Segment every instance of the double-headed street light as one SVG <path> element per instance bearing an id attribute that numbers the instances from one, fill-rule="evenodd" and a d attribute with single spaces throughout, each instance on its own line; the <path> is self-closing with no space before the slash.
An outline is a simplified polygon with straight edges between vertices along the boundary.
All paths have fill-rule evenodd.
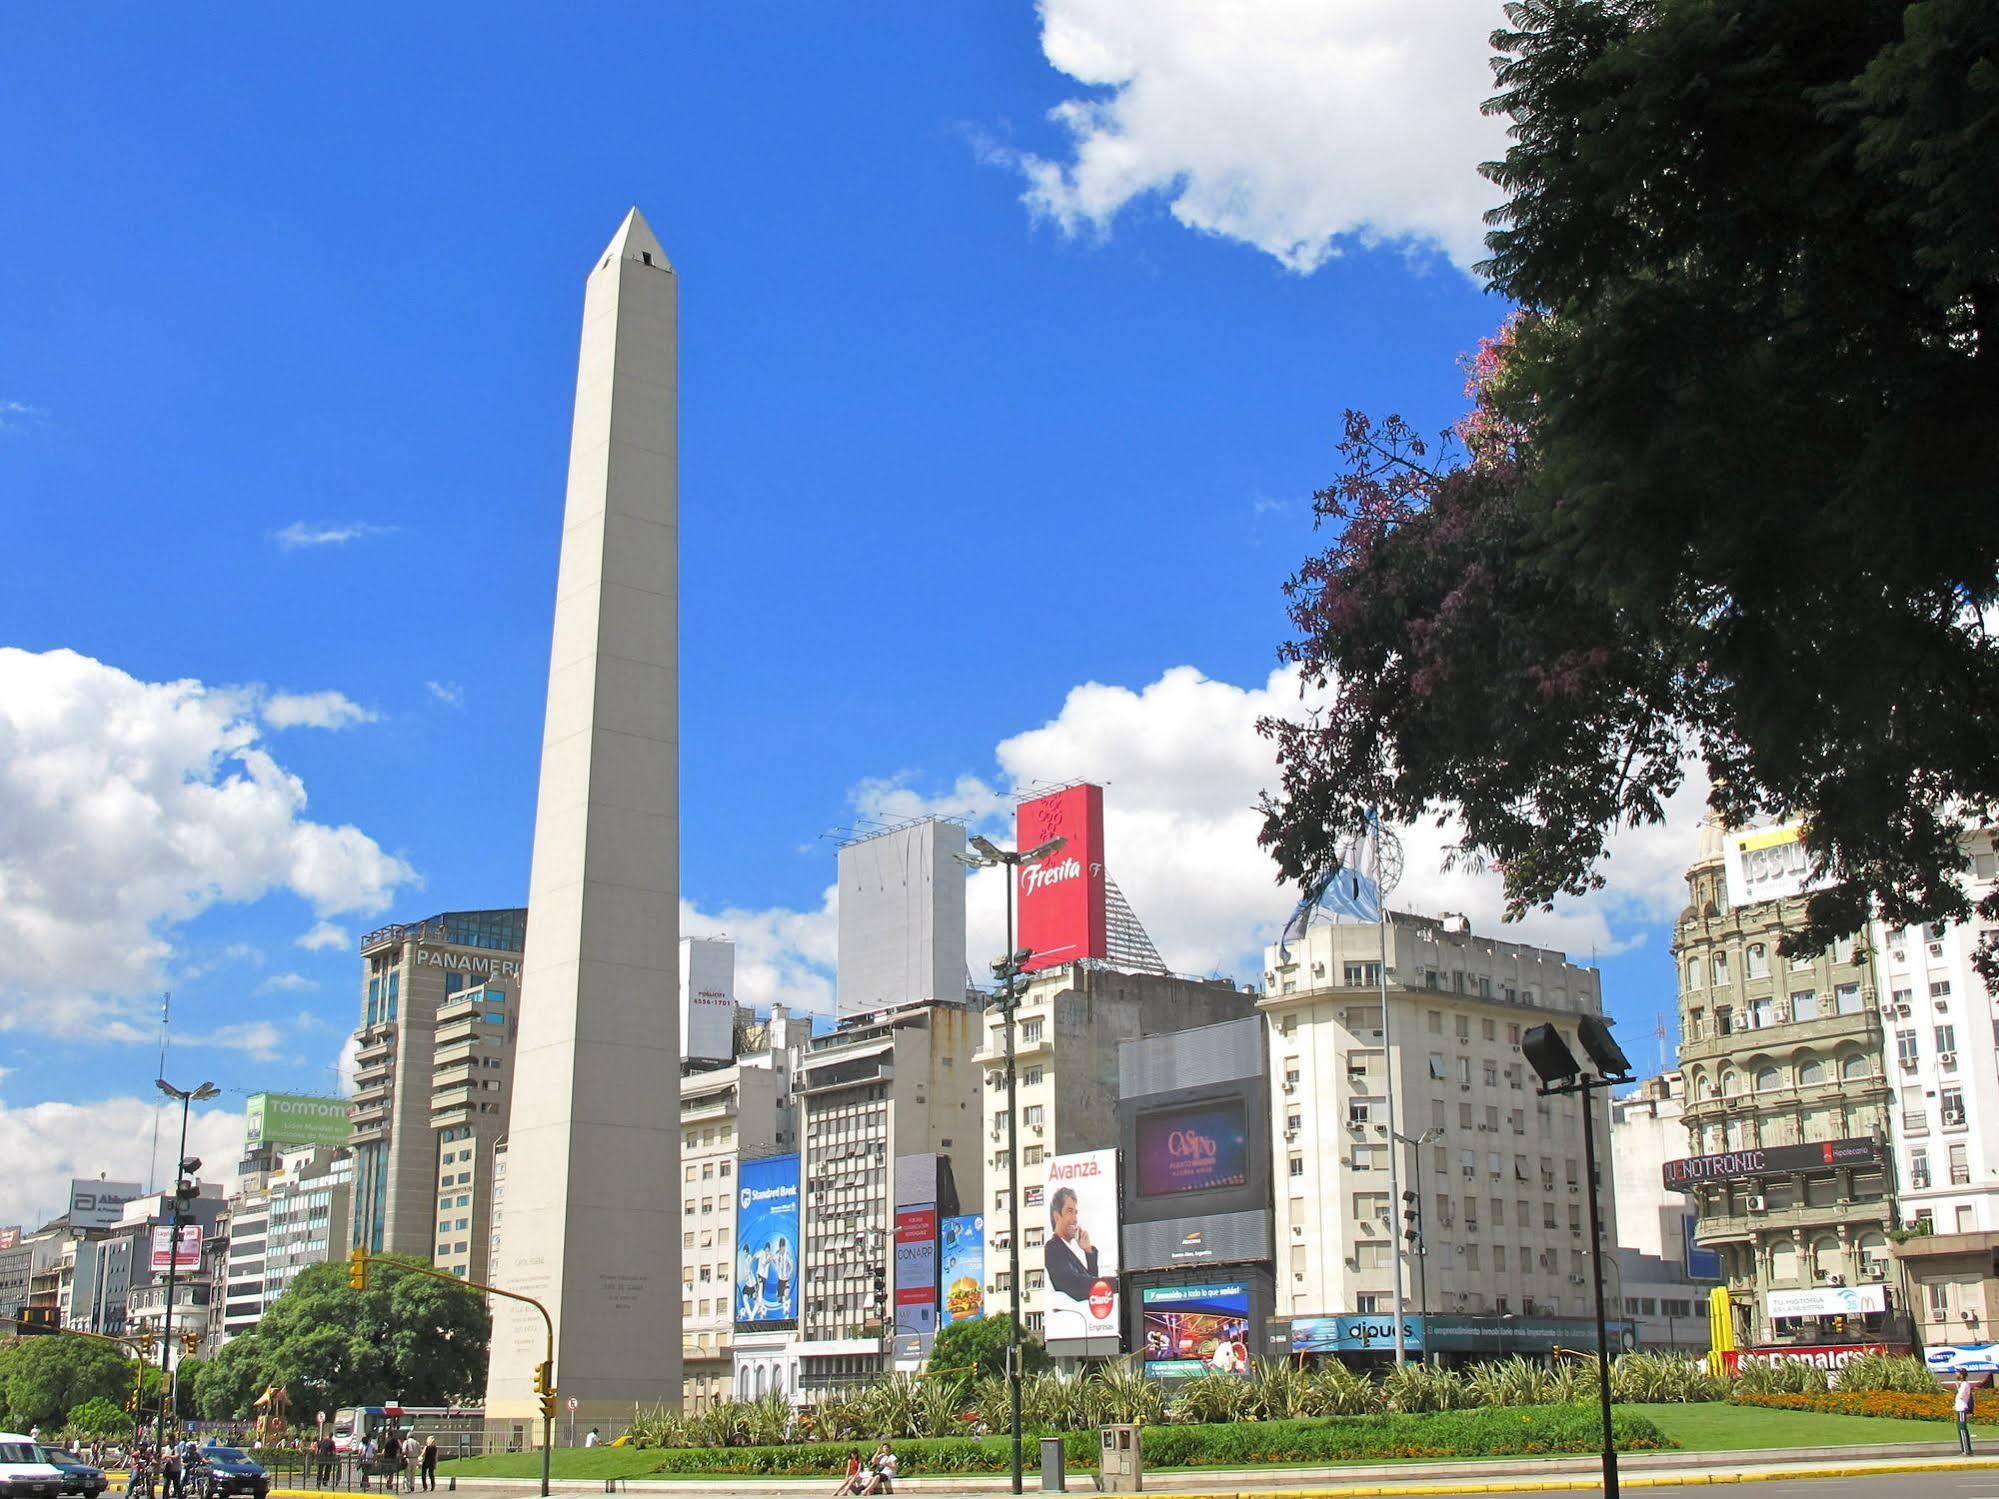
<path id="1" fill-rule="evenodd" d="M 1010 1307 L 1008 1373 L 1011 1444 L 1011 1492 L 1021 1494 L 1023 1485 L 1022 1392 L 1019 1242 L 1021 1233 L 1016 1112 L 1017 1075 L 1015 1041 L 1015 1017 L 1019 1001 L 1018 981 L 1033 953 L 1014 947 L 1014 900 L 1019 867 L 1037 862 L 1061 849 L 1067 841 L 1059 836 L 1027 851 L 1006 851 L 981 835 L 969 840 L 977 855 L 953 855 L 962 863 L 972 868 L 1005 867 L 1008 871 L 1006 886 L 1006 953 L 991 966 L 1001 985 L 1000 1005 L 1004 1018 L 1009 1218 L 1008 1250 Z"/>
<path id="2" fill-rule="evenodd" d="M 1577 1037 L 1598 1072 L 1595 1076 L 1587 1074 L 1553 1025 L 1543 1024 L 1528 1030 L 1522 1038 L 1522 1051 L 1542 1081 L 1540 1095 L 1580 1094 L 1582 1098 L 1586 1180 L 1592 1247 L 1591 1258 L 1597 1340 L 1599 1400 L 1602 1430 L 1603 1493 L 1606 1499 L 1618 1499 L 1619 1487 L 1611 1404 L 1608 1343 L 1603 1274 L 1604 1250 L 1591 1092 L 1631 1082 L 1632 1066 L 1600 1016 L 1584 1015 L 1577 1020 Z"/>
<path id="3" fill-rule="evenodd" d="M 167 1276 L 161 1346 L 162 1399 L 156 1419 L 156 1450 L 164 1446 L 167 1402 L 175 1397 L 175 1383 L 169 1378 L 170 1358 L 173 1341 L 173 1319 L 182 1209 L 192 1202 L 198 1191 L 194 1177 L 201 1167 L 201 1160 L 186 1155 L 186 1141 L 190 1106 L 192 1101 L 205 1101 L 220 1095 L 220 1091 L 212 1082 L 204 1081 L 192 1090 L 180 1090 L 162 1078 L 155 1081 L 162 1094 L 181 1102 L 182 1112 L 175 1187 L 171 1197 Z"/>
<path id="4" fill-rule="evenodd" d="M 1444 1129 L 1434 1127 L 1413 1138 L 1379 1124 L 1375 1132 L 1411 1149 L 1415 1162 L 1413 1193 L 1405 1192 L 1400 1206 L 1403 1225 L 1400 1242 L 1416 1255 L 1419 1313 L 1426 1316 L 1429 1311 L 1427 1293 L 1427 1233 L 1424 1212 L 1424 1189 L 1422 1148 L 1444 1138 Z M 1425 1345 L 1427 1357 L 1428 1340 L 1426 1336 Z"/>

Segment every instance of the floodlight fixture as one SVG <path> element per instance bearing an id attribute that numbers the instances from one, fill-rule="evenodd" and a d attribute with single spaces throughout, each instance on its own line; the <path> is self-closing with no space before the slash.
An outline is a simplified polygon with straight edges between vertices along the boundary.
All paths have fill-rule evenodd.
<path id="1" fill-rule="evenodd" d="M 969 841 L 976 850 L 988 861 L 995 863 L 1007 862 L 1004 853 L 989 839 L 982 835 L 974 835 Z"/>
<path id="2" fill-rule="evenodd" d="M 1522 1037 L 1521 1045 L 1523 1053 L 1544 1084 L 1551 1085 L 1565 1083 L 1577 1077 L 1581 1069 L 1572 1052 L 1552 1024 L 1542 1024 L 1529 1029 Z"/>
<path id="3" fill-rule="evenodd" d="M 1600 1016 L 1584 1015 L 1579 1019 L 1577 1029 L 1578 1038 L 1585 1051 L 1596 1065 L 1600 1074 L 1606 1077 L 1629 1077 L 1633 1066 L 1612 1035 L 1609 1025 Z"/>
<path id="4" fill-rule="evenodd" d="M 1029 851 L 1019 854 L 1021 863 L 1036 862 L 1057 852 L 1066 845 L 1066 837 L 1057 836 Z"/>

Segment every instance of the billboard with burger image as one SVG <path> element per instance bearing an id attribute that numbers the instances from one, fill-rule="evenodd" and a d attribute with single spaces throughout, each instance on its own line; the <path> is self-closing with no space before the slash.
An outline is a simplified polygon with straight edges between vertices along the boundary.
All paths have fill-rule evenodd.
<path id="1" fill-rule="evenodd" d="M 984 1219 L 981 1213 L 944 1218 L 941 1227 L 940 1272 L 942 1302 L 940 1326 L 948 1326 L 956 1322 L 977 1319 L 985 1314 L 983 1278 L 984 1254 Z"/>

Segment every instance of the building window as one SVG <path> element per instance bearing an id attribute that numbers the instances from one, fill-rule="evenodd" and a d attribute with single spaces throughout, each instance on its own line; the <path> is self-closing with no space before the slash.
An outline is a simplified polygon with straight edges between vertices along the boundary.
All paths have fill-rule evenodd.
<path id="1" fill-rule="evenodd" d="M 1019 1028 L 1021 1041 L 1025 1044 L 1037 1043 L 1042 1039 L 1044 1032 L 1044 1020 L 1038 1016 L 1021 1020 Z"/>
<path id="2" fill-rule="evenodd" d="M 1906 1068 L 1913 1068 L 1917 1065 L 1919 1054 L 1917 1035 L 1913 1030 L 1902 1030 L 1895 1033 L 1897 1058 L 1899 1063 Z"/>
<path id="3" fill-rule="evenodd" d="M 1344 964 L 1344 986 L 1349 988 L 1368 987 L 1378 987 L 1381 981 L 1381 968 L 1379 962 L 1365 962 Z"/>
<path id="4" fill-rule="evenodd" d="M 1751 944 L 1746 950 L 1745 956 L 1747 977 L 1753 979 L 1769 977 L 1768 951 L 1765 944 Z"/>
<path id="5" fill-rule="evenodd" d="M 1949 1146 L 1949 1168 L 1951 1185 L 1969 1185 L 1970 1177 L 1966 1145 L 1960 1141 Z"/>
<path id="6" fill-rule="evenodd" d="M 1962 1087 L 1943 1087 L 1939 1093 L 1941 1120 L 1944 1127 L 1963 1127 L 1966 1123 L 1966 1118 Z"/>
<path id="7" fill-rule="evenodd" d="M 1835 1010 L 1840 1015 L 1852 1015 L 1861 1013 L 1861 997 L 1860 984 L 1853 982 L 1839 984 L 1835 988 Z"/>
<path id="8" fill-rule="evenodd" d="M 1728 957 L 1725 952 L 1718 952 L 1712 956 L 1711 967 L 1711 982 L 1717 986 L 1728 984 L 1729 979 L 1729 970 Z"/>
<path id="9" fill-rule="evenodd" d="M 1304 1161 L 1302 1156 L 1294 1155 L 1289 1158 L 1288 1169 L 1288 1176 L 1294 1179 L 1302 1178 L 1304 1174 Z"/>
<path id="10" fill-rule="evenodd" d="M 1816 990 L 1792 990 L 1790 994 L 1791 1010 L 1791 1018 L 1793 1022 L 1805 1022 L 1819 1019 L 1819 1005 Z"/>
<path id="11" fill-rule="evenodd" d="M 1938 1054 L 1950 1054 L 1954 1057 L 1957 1050 L 1955 1039 L 1954 1025 L 1945 1024 L 1934 1026 L 1934 1043 Z M 1954 1065 L 1953 1061 L 1944 1065 Z"/>

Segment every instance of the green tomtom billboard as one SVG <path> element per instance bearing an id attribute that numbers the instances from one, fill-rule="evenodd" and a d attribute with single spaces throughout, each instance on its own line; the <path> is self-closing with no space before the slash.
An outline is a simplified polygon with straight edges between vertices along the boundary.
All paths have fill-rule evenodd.
<path id="1" fill-rule="evenodd" d="M 345 1099 L 316 1096 L 260 1093 L 249 1096 L 246 1114 L 246 1152 L 262 1146 L 347 1146 L 352 1138 Z"/>

